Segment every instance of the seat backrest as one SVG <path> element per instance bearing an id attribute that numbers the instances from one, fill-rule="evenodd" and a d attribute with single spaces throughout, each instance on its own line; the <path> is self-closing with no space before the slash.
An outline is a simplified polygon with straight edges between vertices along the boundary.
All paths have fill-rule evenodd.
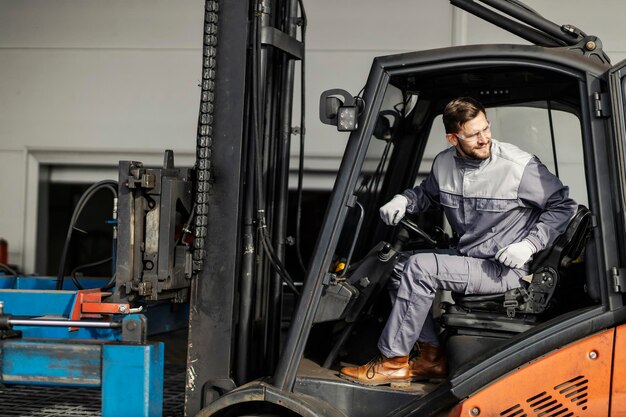
<path id="1" fill-rule="evenodd" d="M 559 271 L 567 267 L 581 255 L 591 231 L 591 213 L 587 207 L 579 205 L 577 211 L 568 225 L 564 233 L 559 236 L 551 246 L 536 254 L 531 265 L 532 279 L 528 288 L 516 288 L 505 293 L 504 306 L 509 317 L 514 317 L 517 312 L 535 314 L 543 313 L 549 306 L 560 277 Z"/>
<path id="2" fill-rule="evenodd" d="M 563 267 L 567 267 L 571 262 L 579 257 L 585 245 L 590 233 L 591 227 L 591 213 L 587 207 L 579 205 L 577 211 L 570 221 L 564 233 L 561 234 L 550 247 L 538 252 L 534 257 L 529 270 L 534 273 L 539 270 L 548 266 L 558 270 Z"/>

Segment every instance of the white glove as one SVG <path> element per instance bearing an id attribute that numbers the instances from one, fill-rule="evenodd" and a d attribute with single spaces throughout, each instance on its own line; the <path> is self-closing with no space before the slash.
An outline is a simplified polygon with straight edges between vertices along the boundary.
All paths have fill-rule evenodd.
<path id="1" fill-rule="evenodd" d="M 529 261 L 531 257 L 536 251 L 535 246 L 528 240 L 525 239 L 519 242 L 511 244 L 499 250 L 494 258 L 504 265 L 511 268 L 521 268 L 525 263 Z"/>
<path id="2" fill-rule="evenodd" d="M 393 226 L 397 225 L 400 221 L 405 215 L 408 203 L 408 199 L 403 195 L 397 194 L 387 203 L 380 208 L 379 211 L 381 218 L 385 224 Z"/>

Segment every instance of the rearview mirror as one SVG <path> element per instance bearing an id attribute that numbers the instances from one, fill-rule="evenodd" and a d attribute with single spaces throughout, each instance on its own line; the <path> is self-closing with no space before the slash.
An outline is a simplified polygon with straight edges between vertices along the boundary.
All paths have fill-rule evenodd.
<path id="1" fill-rule="evenodd" d="M 379 113 L 373 134 L 377 139 L 388 141 L 392 139 L 393 135 L 398 123 L 400 116 L 398 112 L 394 110 L 384 110 Z"/>

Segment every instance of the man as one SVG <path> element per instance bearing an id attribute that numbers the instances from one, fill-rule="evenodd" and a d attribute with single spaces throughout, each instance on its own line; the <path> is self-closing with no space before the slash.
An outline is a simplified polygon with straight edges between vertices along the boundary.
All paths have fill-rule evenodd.
<path id="1" fill-rule="evenodd" d="M 378 341 L 379 356 L 364 366 L 342 368 L 341 375 L 360 384 L 404 386 L 415 380 L 445 377 L 447 372 L 445 357 L 439 343 L 430 311 L 436 290 L 448 290 L 469 294 L 501 293 L 520 286 L 533 254 L 551 244 L 566 228 L 578 205 L 569 196 L 569 189 L 535 157 L 512 145 L 493 140 L 484 107 L 473 98 L 457 98 L 444 108 L 443 119 L 447 139 L 452 146 L 438 155 L 428 176 L 421 184 L 398 195 L 380 209 L 382 220 L 389 225 L 396 225 L 407 213 L 418 213 L 433 205 L 440 206 L 460 239 L 456 248 L 446 253 L 440 251 L 419 253 L 402 257 L 390 281 L 390 292 L 393 304 L 389 319 Z M 409 362 L 409 355 L 414 348 L 419 352 L 417 358 Z"/>

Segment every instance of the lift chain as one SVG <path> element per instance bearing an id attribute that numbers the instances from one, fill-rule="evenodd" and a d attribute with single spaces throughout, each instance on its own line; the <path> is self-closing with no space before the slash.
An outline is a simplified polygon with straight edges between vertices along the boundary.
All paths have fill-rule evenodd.
<path id="1" fill-rule="evenodd" d="M 207 234 L 209 196 L 212 184 L 211 152 L 212 148 L 215 77 L 218 15 L 219 6 L 217 0 L 206 0 L 205 5 L 205 11 L 203 43 L 202 79 L 201 86 L 201 96 L 198 123 L 196 154 L 196 187 L 195 222 L 193 262 L 193 274 L 201 271 L 206 254 L 205 241 Z"/>

